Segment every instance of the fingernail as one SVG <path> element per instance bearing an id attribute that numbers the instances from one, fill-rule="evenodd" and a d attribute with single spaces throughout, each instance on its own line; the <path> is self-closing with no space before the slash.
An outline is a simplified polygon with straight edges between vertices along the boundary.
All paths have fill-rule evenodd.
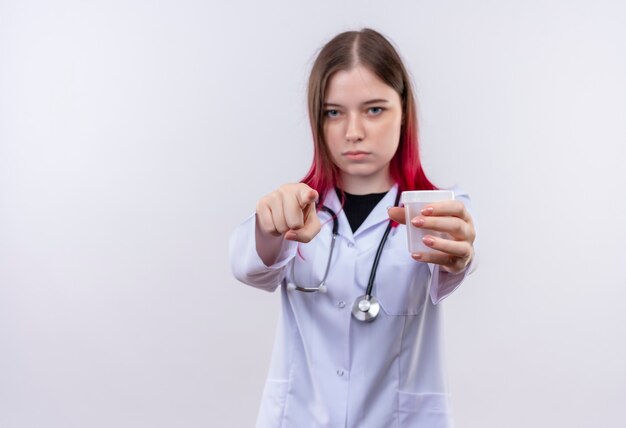
<path id="1" fill-rule="evenodd" d="M 413 253 L 412 256 L 415 259 L 421 259 L 422 255 L 419 253 Z"/>
<path id="2" fill-rule="evenodd" d="M 428 246 L 432 246 L 434 244 L 434 240 L 432 238 L 428 237 L 424 237 L 423 240 L 424 244 Z"/>
<path id="3" fill-rule="evenodd" d="M 433 207 L 427 207 L 423 209 L 422 208 L 421 213 L 424 215 L 428 215 L 432 214 L 434 210 Z"/>
<path id="4" fill-rule="evenodd" d="M 423 225 L 424 223 L 424 219 L 420 217 L 415 217 L 411 222 L 414 226 L 419 227 Z"/>

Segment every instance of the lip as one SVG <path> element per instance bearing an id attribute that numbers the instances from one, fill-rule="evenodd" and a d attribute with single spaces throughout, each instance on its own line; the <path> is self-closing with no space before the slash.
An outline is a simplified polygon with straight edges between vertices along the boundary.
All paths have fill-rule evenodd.
<path id="1" fill-rule="evenodd" d="M 365 158 L 371 154 L 371 153 L 363 151 L 348 151 L 343 153 L 343 156 L 350 160 L 361 160 Z"/>

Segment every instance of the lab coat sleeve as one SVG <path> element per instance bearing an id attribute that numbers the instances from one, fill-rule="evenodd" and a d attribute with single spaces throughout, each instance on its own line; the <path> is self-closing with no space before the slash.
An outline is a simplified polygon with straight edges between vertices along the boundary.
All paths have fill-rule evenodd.
<path id="1" fill-rule="evenodd" d="M 433 304 L 437 304 L 447 297 L 459 287 L 466 277 L 475 271 L 478 265 L 478 252 L 477 248 L 478 236 L 478 230 L 477 223 L 472 211 L 471 202 L 469 195 L 458 188 L 451 188 L 455 193 L 455 199 L 462 201 L 472 217 L 476 234 L 476 238 L 474 242 L 474 255 L 470 263 L 463 272 L 457 273 L 450 273 L 444 270 L 438 265 L 431 264 L 432 281 L 430 291 L 430 296 Z"/>
<path id="2" fill-rule="evenodd" d="M 274 291 L 283 279 L 285 275 L 286 268 L 290 260 L 292 260 L 296 254 L 297 248 L 297 243 L 292 241 L 284 240 L 282 248 L 278 257 L 274 264 L 267 266 L 261 259 L 256 250 L 255 218 L 256 214 L 253 214 L 237 227 L 231 235 L 229 242 L 229 257 L 232 272 L 236 279 L 251 286 L 268 291 Z"/>

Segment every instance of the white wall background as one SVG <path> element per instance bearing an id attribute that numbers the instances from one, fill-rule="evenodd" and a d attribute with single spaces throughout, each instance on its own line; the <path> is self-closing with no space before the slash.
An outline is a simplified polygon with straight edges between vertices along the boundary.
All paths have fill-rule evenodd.
<path id="1" fill-rule="evenodd" d="M 305 81 L 315 50 L 339 31 L 371 25 L 393 39 L 414 75 L 419 102 L 425 168 L 440 187 L 457 183 L 471 192 L 480 229 L 481 267 L 446 303 L 448 365 L 457 428 L 605 427 L 623 424 L 623 401 L 626 396 L 626 269 L 626 211 L 624 159 L 626 143 L 626 6 L 620 1 L 435 1 L 377 2 L 357 0 L 304 2 L 108 1 L 0 1 L 0 427 L 249 427 L 254 423 L 277 320 L 278 297 L 238 284 L 230 275 L 226 251 L 229 232 L 253 210 L 257 199 L 282 183 L 300 179 L 309 165 L 312 150 L 305 110 Z"/>

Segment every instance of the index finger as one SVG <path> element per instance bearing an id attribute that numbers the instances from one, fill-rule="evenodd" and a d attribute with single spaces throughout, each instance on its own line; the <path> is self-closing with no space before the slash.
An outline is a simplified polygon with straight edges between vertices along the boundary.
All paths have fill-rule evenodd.
<path id="1" fill-rule="evenodd" d="M 471 221 L 471 217 L 462 201 L 455 200 L 448 200 L 429 203 L 422 208 L 421 214 L 425 216 L 451 216 L 460 218 L 467 222 Z"/>
<path id="2" fill-rule="evenodd" d="M 316 190 L 312 189 L 308 187 L 299 192 L 296 196 L 301 208 L 304 208 L 311 203 L 316 201 L 318 198 L 318 193 Z"/>
<path id="3" fill-rule="evenodd" d="M 310 242 L 321 230 L 321 224 L 319 219 L 315 211 L 315 207 L 314 202 L 311 206 L 312 208 L 310 213 L 306 217 L 303 227 L 296 230 L 293 229 L 288 231 L 285 235 L 285 238 L 289 240 L 300 241 L 298 242 L 306 243 Z"/>
<path id="4" fill-rule="evenodd" d="M 315 201 L 318 195 L 317 191 L 303 184 L 299 188 L 295 189 L 295 200 L 292 196 L 283 199 L 284 212 L 287 223 L 291 230 L 296 230 L 305 227 L 307 223 L 307 219 L 311 210 L 315 211 Z"/>

